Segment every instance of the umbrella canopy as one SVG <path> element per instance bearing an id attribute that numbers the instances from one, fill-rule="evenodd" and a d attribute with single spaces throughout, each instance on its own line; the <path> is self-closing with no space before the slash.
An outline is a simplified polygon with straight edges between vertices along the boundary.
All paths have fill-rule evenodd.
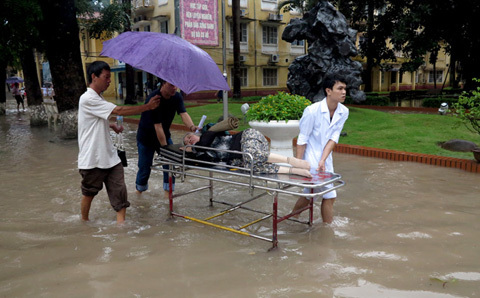
<path id="1" fill-rule="evenodd" d="M 134 67 L 150 73 L 176 86 L 187 94 L 204 90 L 230 90 L 228 85 L 219 68 L 210 56 L 203 50 L 176 35 L 152 32 L 133 32 L 125 32 L 114 38 L 104 42 L 101 55 L 110 57 L 124 62 Z"/>
<path id="2" fill-rule="evenodd" d="M 10 77 L 6 79 L 6 83 L 12 84 L 15 83 L 23 83 L 24 81 L 23 79 L 17 76 L 14 76 Z"/>

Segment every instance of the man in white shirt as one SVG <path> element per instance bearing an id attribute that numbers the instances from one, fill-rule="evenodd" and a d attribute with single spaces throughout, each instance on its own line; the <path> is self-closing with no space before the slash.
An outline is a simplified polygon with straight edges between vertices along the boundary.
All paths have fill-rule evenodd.
<path id="1" fill-rule="evenodd" d="M 311 173 L 322 172 L 333 172 L 333 162 L 331 153 L 338 141 L 345 122 L 349 114 L 349 110 L 342 104 L 345 100 L 346 94 L 346 86 L 345 79 L 337 75 L 331 75 L 324 79 L 323 86 L 326 96 L 322 101 L 312 104 L 306 108 L 300 121 L 300 133 L 297 139 L 297 158 L 307 160 L 311 166 Z M 321 206 L 321 211 L 323 222 L 330 223 L 333 221 L 333 206 L 336 196 L 336 191 L 334 190 L 323 195 Z M 297 213 L 297 217 L 302 211 L 306 210 L 310 202 L 308 198 L 300 197 L 297 201 L 293 209 L 292 214 Z M 314 192 L 319 192 L 325 190 L 324 189 L 315 189 Z M 304 192 L 310 191 L 305 188 Z M 325 186 L 328 188 L 332 186 Z"/>
<path id="2" fill-rule="evenodd" d="M 92 200 L 105 185 L 111 205 L 117 213 L 117 223 L 125 222 L 126 209 L 129 205 L 124 177 L 124 170 L 110 136 L 109 127 L 117 133 L 123 132 L 123 127 L 118 127 L 115 123 L 109 124 L 110 115 L 120 115 L 124 116 L 140 114 L 145 111 L 155 109 L 160 103 L 159 97 L 154 98 L 147 104 L 139 106 L 118 106 L 105 100 L 100 94 L 109 87 L 111 80 L 110 68 L 108 64 L 102 61 L 95 61 L 88 67 L 87 72 L 89 86 L 84 94 L 80 97 L 78 113 L 78 141 L 79 147 L 78 166 L 82 179 L 81 185 L 82 193 L 81 210 L 82 220 L 88 221 L 91 204 Z"/>

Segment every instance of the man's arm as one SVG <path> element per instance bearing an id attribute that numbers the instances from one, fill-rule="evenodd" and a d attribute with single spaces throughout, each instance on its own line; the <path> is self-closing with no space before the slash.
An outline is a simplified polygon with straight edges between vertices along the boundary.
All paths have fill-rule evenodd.
<path id="1" fill-rule="evenodd" d="M 154 124 L 154 129 L 155 127 L 156 134 L 161 146 L 165 146 L 167 145 L 167 141 L 163 127 L 161 123 L 156 123 L 158 124 Z"/>
<path id="2" fill-rule="evenodd" d="M 157 95 L 152 98 L 148 103 L 142 105 L 136 106 L 116 106 L 112 112 L 111 114 L 125 116 L 135 115 L 140 114 L 145 111 L 152 110 L 158 107 L 160 103 L 160 96 Z"/>
<path id="3" fill-rule="evenodd" d="M 296 158 L 301 159 L 303 159 L 307 144 L 299 145 L 297 144 L 296 154 Z"/>
<path id="4" fill-rule="evenodd" d="M 183 123 L 188 127 L 191 132 L 195 132 L 200 127 L 196 127 L 193 123 L 192 119 L 191 118 L 187 112 L 183 112 L 185 113 L 180 113 L 181 118 Z"/>
<path id="5" fill-rule="evenodd" d="M 326 168 L 325 167 L 325 162 L 330 153 L 332 152 L 336 144 L 333 140 L 329 140 L 326 144 L 319 162 L 317 170 L 319 172 L 324 172 Z"/>

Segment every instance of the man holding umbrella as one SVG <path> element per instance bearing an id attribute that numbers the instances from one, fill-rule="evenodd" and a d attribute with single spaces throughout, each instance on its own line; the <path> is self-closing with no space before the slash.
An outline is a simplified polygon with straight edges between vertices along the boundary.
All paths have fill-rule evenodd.
<path id="1" fill-rule="evenodd" d="M 171 139 L 170 127 L 176 113 L 179 114 L 184 124 L 192 132 L 196 131 L 198 127 L 194 125 L 190 116 L 186 111 L 184 104 L 182 95 L 177 91 L 177 87 L 168 82 L 163 81 L 158 89 L 154 90 L 148 97 L 144 103 L 148 103 L 154 97 L 160 96 L 160 104 L 158 108 L 152 111 L 143 112 L 138 126 L 137 137 L 137 143 L 139 159 L 138 164 L 139 169 L 137 173 L 136 182 L 136 191 L 140 194 L 148 189 L 148 182 L 151 171 L 151 168 L 155 151 L 159 151 L 160 146 L 165 146 L 173 143 Z M 169 190 L 169 177 L 168 172 L 164 172 L 164 186 L 165 196 L 168 196 Z M 163 168 L 169 168 L 165 164 Z M 174 183 L 171 190 L 174 191 Z"/>

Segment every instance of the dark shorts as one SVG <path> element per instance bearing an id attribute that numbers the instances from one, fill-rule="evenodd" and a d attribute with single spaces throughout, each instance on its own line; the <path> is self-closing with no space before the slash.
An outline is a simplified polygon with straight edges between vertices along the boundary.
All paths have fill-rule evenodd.
<path id="1" fill-rule="evenodd" d="M 122 164 L 121 163 L 109 169 L 103 169 L 97 168 L 86 170 L 80 169 L 79 172 L 82 176 L 81 187 L 83 196 L 96 196 L 103 187 L 103 183 L 105 185 L 111 205 L 115 211 L 119 211 L 130 206 L 127 196 L 127 191 L 124 179 L 124 170 Z"/>
<path id="2" fill-rule="evenodd" d="M 24 102 L 24 101 L 21 95 L 15 95 L 15 97 L 17 104 L 20 104 Z"/>

